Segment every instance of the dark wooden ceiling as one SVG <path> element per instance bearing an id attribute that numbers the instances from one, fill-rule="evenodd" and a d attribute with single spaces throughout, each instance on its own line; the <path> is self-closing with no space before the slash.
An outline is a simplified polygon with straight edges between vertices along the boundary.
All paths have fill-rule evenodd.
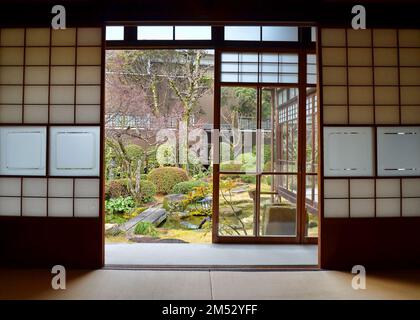
<path id="1" fill-rule="evenodd" d="M 351 8 L 354 4 L 364 4 L 367 10 L 367 26 L 390 27 L 396 26 L 405 27 L 420 27 L 420 0 L 367 0 L 363 1 L 345 0 L 315 0 L 311 1 L 295 0 L 173 0 L 107 0 L 103 1 L 95 0 L 1 0 L 0 5 L 0 25 L 6 26 L 19 25 L 49 25 L 52 16 L 51 9 L 54 4 L 63 4 L 66 8 L 68 25 L 94 25 L 106 22 L 156 22 L 160 21 L 175 22 L 197 22 L 219 24 L 230 22 L 240 23 L 253 22 L 316 23 L 327 25 L 349 25 L 352 17 Z"/>

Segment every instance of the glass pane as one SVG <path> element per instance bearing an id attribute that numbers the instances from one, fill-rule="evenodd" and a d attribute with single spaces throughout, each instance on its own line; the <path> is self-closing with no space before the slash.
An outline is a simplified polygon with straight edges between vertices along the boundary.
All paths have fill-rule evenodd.
<path id="1" fill-rule="evenodd" d="M 268 27 L 263 26 L 262 29 L 262 40 L 265 41 L 298 41 L 298 27 Z"/>
<path id="2" fill-rule="evenodd" d="M 124 40 L 124 27 L 122 26 L 107 26 L 106 29 L 106 40 Z"/>
<path id="3" fill-rule="evenodd" d="M 263 88 L 262 93 L 261 127 L 262 131 L 261 167 L 263 172 L 297 172 L 297 158 L 298 136 L 298 88 Z M 313 172 L 317 172 L 315 163 Z"/>
<path id="4" fill-rule="evenodd" d="M 221 125 L 220 140 L 220 168 L 221 172 L 256 172 L 256 139 L 257 117 L 257 92 L 256 88 L 242 87 L 221 87 L 221 117 L 220 121 Z"/>
<path id="5" fill-rule="evenodd" d="M 221 174 L 219 184 L 219 222 L 218 231 L 221 236 L 254 236 L 255 205 L 256 175 L 227 174 Z"/>
<path id="6" fill-rule="evenodd" d="M 316 59 L 316 55 L 314 54 L 308 54 L 307 57 L 307 83 L 310 84 L 316 84 L 317 80 L 317 72 Z"/>
<path id="7" fill-rule="evenodd" d="M 173 40 L 173 26 L 139 26 L 137 29 L 137 39 L 140 40 Z"/>
<path id="8" fill-rule="evenodd" d="M 261 180 L 260 211 L 260 232 L 262 236 L 296 236 L 297 213 L 297 209 L 296 205 L 297 201 L 297 176 L 291 175 L 262 175 Z"/>
<path id="9" fill-rule="evenodd" d="M 305 236 L 310 237 L 318 237 L 318 226 L 319 222 L 318 207 L 318 179 L 317 175 L 310 175 L 306 177 L 306 194 L 305 199 L 306 221 L 306 232 Z"/>
<path id="10" fill-rule="evenodd" d="M 306 172 L 311 173 L 316 173 L 318 170 L 318 126 L 318 110 L 317 101 L 316 88 L 307 88 L 306 109 Z"/>
<path id="11" fill-rule="evenodd" d="M 260 27 L 258 26 L 227 26 L 224 28 L 225 36 L 225 40 L 246 41 L 260 41 Z"/>
<path id="12" fill-rule="evenodd" d="M 211 40 L 211 26 L 175 26 L 175 40 Z"/>

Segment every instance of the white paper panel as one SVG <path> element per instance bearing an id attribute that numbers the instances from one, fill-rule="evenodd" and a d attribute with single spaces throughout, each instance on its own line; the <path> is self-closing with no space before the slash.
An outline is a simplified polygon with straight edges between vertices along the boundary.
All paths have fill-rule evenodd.
<path id="1" fill-rule="evenodd" d="M 76 91 L 76 103 L 79 104 L 100 104 L 101 100 L 101 87 L 99 86 L 77 86 Z"/>
<path id="2" fill-rule="evenodd" d="M 51 197 L 72 197 L 73 195 L 73 179 L 57 178 L 50 178 L 48 181 L 49 184 L 48 189 L 48 196 Z"/>
<path id="3" fill-rule="evenodd" d="M 418 29 L 400 29 L 399 32 L 399 43 L 400 47 L 420 47 L 420 30 Z"/>
<path id="4" fill-rule="evenodd" d="M 358 30 L 351 29 L 347 29 L 347 43 L 349 47 L 371 47 L 372 44 L 371 31 L 370 29 Z"/>
<path id="5" fill-rule="evenodd" d="M 49 81 L 49 68 L 47 67 L 26 67 L 25 70 L 25 84 L 43 84 L 48 85 Z"/>
<path id="6" fill-rule="evenodd" d="M 376 202 L 376 217 L 399 217 L 400 215 L 400 199 L 377 199 Z"/>
<path id="7" fill-rule="evenodd" d="M 76 29 L 74 28 L 65 28 L 67 29 L 54 30 L 54 29 L 50 32 L 52 32 L 52 45 L 55 46 L 71 46 L 76 45 Z"/>
<path id="8" fill-rule="evenodd" d="M 57 66 L 55 67 L 51 67 L 51 83 L 52 85 L 63 84 L 74 84 L 75 82 L 75 67 L 69 66 Z"/>
<path id="9" fill-rule="evenodd" d="M 24 108 L 24 122 L 28 124 L 32 123 L 37 124 L 44 123 L 48 123 L 48 105 L 25 105 Z"/>
<path id="10" fill-rule="evenodd" d="M 0 64 L 3 65 L 23 65 L 24 59 L 24 49 L 22 48 L 11 48 L 3 47 L 1 48 L 0 49 Z"/>
<path id="11" fill-rule="evenodd" d="M 18 105 L 0 105 L 0 123 L 21 123 L 22 119 L 22 106 Z"/>
<path id="12" fill-rule="evenodd" d="M 375 200 L 373 199 L 351 199 L 350 202 L 350 214 L 351 218 L 371 218 L 375 216 Z"/>
<path id="13" fill-rule="evenodd" d="M 72 217 L 73 215 L 73 199 L 54 198 L 50 198 L 49 200 L 48 198 L 48 216 L 51 217 Z"/>
<path id="14" fill-rule="evenodd" d="M 349 187 L 348 183 L 349 183 L 347 179 L 330 179 L 332 180 L 325 179 L 324 182 L 324 197 L 327 198 L 348 198 L 349 196 Z"/>
<path id="15" fill-rule="evenodd" d="M 408 87 L 406 86 L 402 86 L 401 89 L 401 104 L 408 104 L 420 106 L 420 86 L 415 87 L 415 86 Z"/>
<path id="16" fill-rule="evenodd" d="M 23 186 L 22 192 L 23 190 L 23 196 L 34 197 L 46 197 L 47 195 L 47 179 L 37 178 L 24 178 L 22 188 Z"/>
<path id="17" fill-rule="evenodd" d="M 50 91 L 50 100 L 51 104 L 74 104 L 74 86 L 51 86 Z"/>
<path id="18" fill-rule="evenodd" d="M 21 210 L 21 199 L 20 197 L 14 198 L 9 197 L 5 198 L 4 197 L 0 197 L 0 216 L 20 216 Z"/>
<path id="19" fill-rule="evenodd" d="M 409 199 L 402 199 L 402 216 L 407 217 L 420 216 L 420 198 L 413 198 Z"/>
<path id="20" fill-rule="evenodd" d="M 397 42 L 397 33 L 395 29 L 374 29 L 373 32 L 373 42 L 374 46 L 379 47 L 395 47 L 398 45 Z"/>
<path id="21" fill-rule="evenodd" d="M 50 55 L 48 47 L 27 47 L 25 50 L 25 64 L 28 65 L 41 65 L 48 66 L 49 64 L 49 55 Z"/>
<path id="22" fill-rule="evenodd" d="M 420 127 L 379 127 L 377 130 L 378 156 L 378 175 L 383 176 L 413 176 L 420 175 Z"/>
<path id="23" fill-rule="evenodd" d="M 333 105 L 340 104 L 347 104 L 347 87 L 343 86 L 333 86 L 335 87 L 329 86 L 323 86 L 324 105 L 325 104 Z"/>
<path id="24" fill-rule="evenodd" d="M 398 179 L 377 179 L 376 182 L 376 196 L 379 197 L 400 197 L 401 194 L 400 189 L 400 180 Z"/>
<path id="25" fill-rule="evenodd" d="M 377 66 L 397 66 L 398 64 L 398 49 L 396 48 L 375 48 L 374 51 L 374 64 Z"/>
<path id="26" fill-rule="evenodd" d="M 22 203 L 22 216 L 30 216 L 43 217 L 47 216 L 47 199 L 45 198 L 23 198 Z"/>
<path id="27" fill-rule="evenodd" d="M 22 103 L 23 93 L 22 94 L 23 88 L 22 86 L 0 86 L 0 103 L 5 104 L 9 104 Z"/>
<path id="28" fill-rule="evenodd" d="M 86 66 L 84 67 L 77 67 L 77 84 L 100 84 L 101 82 L 101 67 L 94 67 Z"/>
<path id="29" fill-rule="evenodd" d="M 77 64 L 80 65 L 101 65 L 101 47 L 78 47 L 77 50 Z"/>
<path id="30" fill-rule="evenodd" d="M 25 86 L 24 99 L 24 103 L 27 104 L 48 104 L 48 86 Z"/>
<path id="31" fill-rule="evenodd" d="M 350 182 L 350 197 L 355 198 L 374 198 L 375 194 L 375 181 L 372 179 L 351 179 Z"/>
<path id="32" fill-rule="evenodd" d="M 51 65 L 74 65 L 75 63 L 75 52 L 76 52 L 74 47 L 53 47 L 51 50 Z"/>
<path id="33" fill-rule="evenodd" d="M 26 30 L 26 46 L 49 46 L 50 42 L 50 29 L 48 28 L 29 28 L 27 29 Z"/>
<path id="34" fill-rule="evenodd" d="M 413 49 L 403 48 L 405 49 L 400 49 L 400 65 L 403 66 L 420 66 L 420 48 L 418 49 Z"/>
<path id="35" fill-rule="evenodd" d="M 78 28 L 77 31 L 77 44 L 80 45 L 90 45 L 90 46 L 94 45 L 98 45 L 100 46 L 102 42 L 102 32 L 101 28 Z"/>
<path id="36" fill-rule="evenodd" d="M 75 217 L 99 217 L 99 199 L 75 199 L 74 206 L 75 204 Z"/>
<path id="37" fill-rule="evenodd" d="M 22 84 L 23 82 L 23 67 L 9 67 L 3 66 L 1 67 L 0 68 L 0 84 Z"/>
<path id="38" fill-rule="evenodd" d="M 84 197 L 99 197 L 99 179 L 76 179 L 75 182 L 75 197 L 83 198 Z"/>
<path id="39" fill-rule="evenodd" d="M 372 64 L 372 49 L 370 48 L 348 48 L 348 65 L 351 66 L 371 66 Z"/>
<path id="40" fill-rule="evenodd" d="M 0 178 L 0 196 L 17 196 L 17 197 L 21 195 L 21 179 L 19 178 Z"/>
<path id="41" fill-rule="evenodd" d="M 373 175 L 373 134 L 371 128 L 363 127 L 354 127 L 350 128 L 336 127 L 326 127 L 324 130 L 324 143 L 325 153 L 324 164 L 325 176 L 369 176 Z"/>
<path id="42" fill-rule="evenodd" d="M 51 147 L 50 172 L 52 175 L 69 176 L 98 176 L 99 174 L 99 127 L 52 127 L 50 133 Z"/>
<path id="43" fill-rule="evenodd" d="M 69 124 L 74 123 L 74 106 L 70 105 L 51 105 L 50 108 L 50 123 L 59 124 Z"/>
<path id="44" fill-rule="evenodd" d="M 403 179 L 402 182 L 402 196 L 405 197 L 419 197 L 420 199 L 420 179 Z"/>
<path id="45" fill-rule="evenodd" d="M 90 124 L 99 124 L 100 122 L 100 105 L 77 105 L 76 108 L 76 123 L 83 124 L 83 123 Z"/>
<path id="46" fill-rule="evenodd" d="M 26 31 L 22 28 L 3 28 L 2 30 L 1 28 L 0 40 L 0 44 L 3 46 L 23 46 L 24 44 L 24 38 L 25 34 L 24 31 Z"/>
<path id="47" fill-rule="evenodd" d="M 346 30 L 337 28 L 338 29 L 332 28 L 323 28 L 321 34 L 321 42 L 323 46 L 345 46 L 346 44 Z"/>
<path id="48" fill-rule="evenodd" d="M 1 127 L 0 132 L 0 174 L 7 175 L 45 175 L 46 151 L 46 127 Z"/>
<path id="49" fill-rule="evenodd" d="M 347 199 L 325 199 L 324 202 L 324 217 L 327 218 L 348 218 L 349 216 L 349 200 Z"/>
<path id="50" fill-rule="evenodd" d="M 324 124 L 347 124 L 348 119 L 347 110 L 347 106 L 332 106 L 324 105 L 323 108 L 324 112 L 323 117 Z"/>

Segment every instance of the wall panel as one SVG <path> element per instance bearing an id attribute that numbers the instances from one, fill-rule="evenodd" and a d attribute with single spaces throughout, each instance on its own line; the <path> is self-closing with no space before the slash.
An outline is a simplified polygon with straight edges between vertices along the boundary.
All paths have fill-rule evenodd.
<path id="1" fill-rule="evenodd" d="M 36 266 L 44 266 L 51 261 L 67 261 L 68 265 L 98 267 L 103 264 L 103 233 L 101 159 L 102 131 L 101 113 L 103 97 L 102 84 L 102 66 L 104 53 L 102 28 L 70 28 L 63 30 L 52 30 L 48 28 L 26 28 L 12 29 L 2 28 L 0 32 L 0 133 L 1 137 L 0 208 L 0 239 L 1 247 L 0 264 L 13 263 Z M 95 141 L 85 136 L 80 136 L 75 145 L 63 143 L 57 148 L 53 134 L 64 130 L 74 136 L 89 129 L 95 133 Z M 89 166 L 95 168 L 88 172 L 84 166 L 66 167 L 67 160 L 80 163 L 85 154 L 91 154 Z M 44 253 L 28 261 L 20 260 L 41 249 L 35 245 L 43 245 Z M 37 147 L 34 134 L 37 130 L 43 133 L 42 147 Z M 62 245 L 61 251 L 68 252 L 68 257 L 58 253 L 55 243 Z M 15 143 L 15 147 L 7 150 L 8 139 Z M 63 166 L 60 171 L 54 166 L 60 162 Z M 55 232 L 51 232 L 51 226 L 59 227 Z M 42 161 L 40 166 L 36 163 L 39 156 Z M 91 256 L 86 256 L 85 245 Z M 6 238 L 13 231 L 13 237 Z M 44 239 L 32 240 L 40 237 Z"/>
<path id="2" fill-rule="evenodd" d="M 420 265 L 420 239 L 412 232 L 413 225 L 420 227 L 420 178 L 420 171 L 418 167 L 420 160 L 420 141 L 417 136 L 420 124 L 420 90 L 419 84 L 420 45 L 419 30 L 376 29 L 358 30 L 325 28 L 321 30 L 322 94 L 322 121 L 324 129 L 324 162 L 335 152 L 350 158 L 359 159 L 366 153 L 361 151 L 348 153 L 339 150 L 343 145 L 334 146 L 325 141 L 325 133 L 331 131 L 356 132 L 361 125 L 373 132 L 374 137 L 370 151 L 374 159 L 373 174 L 359 177 L 352 171 L 338 173 L 336 177 L 328 177 L 328 164 L 323 165 L 323 207 L 321 245 L 321 266 L 327 268 L 350 268 L 355 264 L 374 265 L 404 265 L 414 262 Z M 352 148 L 361 147 L 361 143 L 356 141 Z M 389 244 L 389 237 L 393 238 L 393 243 Z M 348 159 L 342 163 L 353 163 Z M 408 247 L 413 251 L 409 256 Z M 399 253 L 393 252 L 398 247 Z M 340 53 L 341 57 L 333 56 Z M 405 246 L 407 250 L 401 250 Z"/>

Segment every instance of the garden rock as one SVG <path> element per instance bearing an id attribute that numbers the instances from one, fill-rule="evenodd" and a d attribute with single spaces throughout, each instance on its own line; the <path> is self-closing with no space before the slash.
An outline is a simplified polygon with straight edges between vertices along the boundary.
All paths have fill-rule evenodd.
<path id="1" fill-rule="evenodd" d="M 105 234 L 110 236 L 114 236 L 120 233 L 121 231 L 118 225 L 119 224 L 105 224 Z"/>

